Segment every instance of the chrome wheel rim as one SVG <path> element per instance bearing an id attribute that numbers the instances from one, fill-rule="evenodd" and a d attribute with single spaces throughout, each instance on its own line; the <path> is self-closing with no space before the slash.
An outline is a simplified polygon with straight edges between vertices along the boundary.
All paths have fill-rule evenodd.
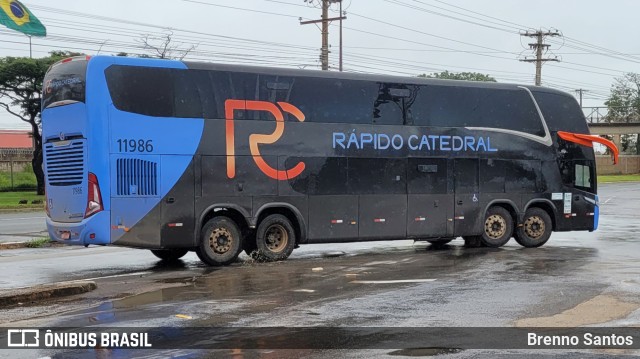
<path id="1" fill-rule="evenodd" d="M 267 249 L 272 252 L 279 252 L 283 251 L 287 244 L 289 239 L 288 233 L 284 227 L 278 224 L 274 224 L 268 228 L 265 234 L 265 240 Z"/>
<path id="2" fill-rule="evenodd" d="M 228 229 L 223 227 L 213 229 L 209 238 L 209 245 L 212 250 L 216 253 L 221 254 L 227 253 L 231 249 L 234 239 L 232 235 Z"/>
<path id="3" fill-rule="evenodd" d="M 531 216 L 525 220 L 524 226 L 526 235 L 531 238 L 536 239 L 540 238 L 545 232 L 546 227 L 544 222 L 541 217 L 537 216 Z"/>
<path id="4" fill-rule="evenodd" d="M 485 232 L 488 237 L 492 239 L 498 239 L 502 237 L 506 232 L 507 228 L 506 221 L 502 216 L 498 215 L 491 215 L 486 219 L 485 224 Z"/>

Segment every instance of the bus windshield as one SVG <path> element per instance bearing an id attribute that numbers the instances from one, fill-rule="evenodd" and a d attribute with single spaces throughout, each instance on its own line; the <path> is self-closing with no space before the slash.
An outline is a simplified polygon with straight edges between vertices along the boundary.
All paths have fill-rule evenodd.
<path id="1" fill-rule="evenodd" d="M 55 64 L 49 69 L 44 80 L 43 97 L 42 109 L 46 108 L 54 104 L 59 105 L 74 102 L 85 102 L 86 75 L 87 61 L 85 57 L 80 58 L 69 58 Z"/>

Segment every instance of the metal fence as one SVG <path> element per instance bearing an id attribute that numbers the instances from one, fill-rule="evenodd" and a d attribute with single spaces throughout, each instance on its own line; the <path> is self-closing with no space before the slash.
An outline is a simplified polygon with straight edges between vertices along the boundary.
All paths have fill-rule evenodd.
<path id="1" fill-rule="evenodd" d="M 36 190 L 37 184 L 35 176 L 33 172 L 31 161 L 33 157 L 33 149 L 23 148 L 0 148 L 0 191 Z"/>
<path id="2" fill-rule="evenodd" d="M 635 113 L 635 109 L 631 108 L 623 107 L 618 108 L 621 112 L 630 114 L 627 116 L 610 116 L 608 107 L 582 107 L 583 111 L 588 123 L 640 123 L 640 114 Z"/>
<path id="3" fill-rule="evenodd" d="M 17 160 L 0 160 L 0 191 L 36 190 L 37 184 L 35 175 L 33 171 L 31 161 Z"/>

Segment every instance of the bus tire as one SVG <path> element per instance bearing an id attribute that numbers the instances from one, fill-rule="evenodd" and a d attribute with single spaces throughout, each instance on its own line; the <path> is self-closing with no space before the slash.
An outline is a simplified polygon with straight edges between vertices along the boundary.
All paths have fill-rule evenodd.
<path id="1" fill-rule="evenodd" d="M 488 209 L 485 216 L 481 238 L 482 243 L 489 247 L 497 248 L 506 244 L 512 236 L 513 232 L 513 220 L 509 212 L 504 208 L 497 206 L 493 206 Z"/>
<path id="2" fill-rule="evenodd" d="M 293 226 L 287 217 L 279 214 L 272 214 L 263 219 L 258 226 L 256 233 L 256 250 L 252 253 L 252 257 L 259 261 L 279 261 L 287 259 L 295 247 L 296 243 L 296 236 Z"/>
<path id="3" fill-rule="evenodd" d="M 522 226 L 517 228 L 514 237 L 517 242 L 524 247 L 531 248 L 539 247 L 545 244 L 550 238 L 552 231 L 552 222 L 550 216 L 544 209 L 533 207 L 528 209 L 525 213 L 523 224 Z"/>
<path id="4" fill-rule="evenodd" d="M 176 261 L 181 258 L 189 252 L 187 249 L 169 249 L 165 250 L 151 250 L 151 253 L 163 261 L 172 262 L 172 261 Z"/>
<path id="5" fill-rule="evenodd" d="M 230 218 L 223 216 L 213 218 L 206 222 L 201 232 L 201 239 L 196 252 L 201 261 L 210 266 L 218 266 L 227 265 L 235 261 L 242 249 L 242 239 L 241 232 L 236 223 Z"/>

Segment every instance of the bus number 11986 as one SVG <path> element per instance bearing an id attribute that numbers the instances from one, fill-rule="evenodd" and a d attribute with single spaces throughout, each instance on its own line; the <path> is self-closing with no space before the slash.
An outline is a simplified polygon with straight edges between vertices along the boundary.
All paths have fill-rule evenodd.
<path id="1" fill-rule="evenodd" d="M 133 139 L 117 139 L 118 147 L 118 151 L 121 152 L 153 152 L 154 149 L 152 140 L 138 139 L 139 140 Z"/>

